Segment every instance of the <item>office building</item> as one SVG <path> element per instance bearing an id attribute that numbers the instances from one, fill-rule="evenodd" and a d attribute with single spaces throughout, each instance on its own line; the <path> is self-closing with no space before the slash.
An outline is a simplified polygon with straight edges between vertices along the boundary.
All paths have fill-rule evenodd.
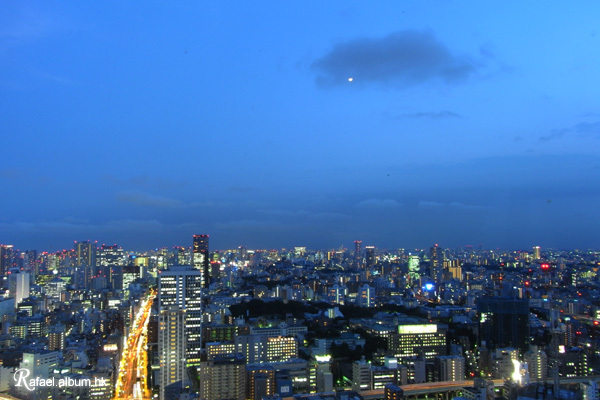
<path id="1" fill-rule="evenodd" d="M 501 347 L 513 347 L 518 349 L 523 353 L 529 348 L 529 303 L 528 299 L 518 299 L 502 297 L 480 297 L 477 303 L 477 309 L 479 316 L 479 341 L 480 345 L 484 344 L 490 350 Z"/>
<path id="2" fill-rule="evenodd" d="M 443 275 L 443 271 L 444 257 L 443 250 L 436 243 L 430 250 L 430 277 L 434 282 L 438 283 L 442 281 Z"/>
<path id="3" fill-rule="evenodd" d="M 426 359 L 432 359 L 437 356 L 446 355 L 447 349 L 446 350 L 447 342 L 446 331 L 434 323 L 427 323 L 423 324 L 405 324 L 397 326 L 397 332 L 392 334 L 388 338 L 388 348 L 397 359 L 399 363 L 403 364 L 408 360 L 417 357 L 422 357 Z"/>
<path id="4" fill-rule="evenodd" d="M 409 286 L 413 287 L 414 286 L 420 286 L 420 259 L 418 255 L 409 255 L 408 262 L 408 266 Z"/>
<path id="5" fill-rule="evenodd" d="M 61 296 L 62 298 L 63 293 L 66 293 L 66 289 L 67 283 L 62 279 L 56 277 L 44 284 L 46 297 L 55 301 L 61 301 Z"/>
<path id="6" fill-rule="evenodd" d="M 376 264 L 375 247 L 376 246 L 366 246 L 365 249 L 366 255 L 365 253 L 365 258 L 366 268 L 368 268 L 372 267 Z"/>
<path id="7" fill-rule="evenodd" d="M 185 310 L 176 305 L 161 306 L 159 317 L 159 337 L 158 341 L 160 365 L 160 383 L 161 398 L 166 398 L 166 390 L 168 386 L 172 388 L 175 384 L 179 390 L 189 385 L 186 366 L 186 347 L 185 324 L 186 314 Z"/>
<path id="8" fill-rule="evenodd" d="M 25 299 L 29 297 L 30 293 L 30 274 L 26 272 L 14 271 L 17 273 L 12 273 L 9 277 L 9 285 L 10 293 L 11 297 L 15 297 L 15 307 Z"/>
<path id="9" fill-rule="evenodd" d="M 533 249 L 533 258 L 534 260 L 538 260 L 541 259 L 541 247 L 539 246 L 534 246 Z"/>
<path id="10" fill-rule="evenodd" d="M 116 266 L 123 267 L 126 263 L 123 249 L 114 244 L 115 245 L 108 245 L 104 244 L 97 249 L 96 269 L 95 276 L 106 278 L 109 283 L 111 283 L 112 287 L 116 289 L 119 288 L 113 284 L 115 279 L 114 274 L 119 271 L 121 270 L 113 268 Z"/>
<path id="11" fill-rule="evenodd" d="M 354 242 L 354 266 L 356 267 L 360 267 L 362 263 L 362 241 L 358 240 Z"/>
<path id="12" fill-rule="evenodd" d="M 96 271 L 96 244 L 88 241 L 83 241 L 81 242 L 75 242 L 74 250 L 75 260 L 75 285 L 79 288 L 91 289 L 91 281 Z"/>
<path id="13" fill-rule="evenodd" d="M 296 338 L 292 337 L 268 337 L 266 343 L 266 362 L 285 362 L 298 357 L 298 342 Z"/>
<path id="14" fill-rule="evenodd" d="M 202 288 L 207 288 L 210 283 L 210 271 L 209 248 L 209 235 L 194 235 L 193 237 L 192 260 L 194 268 L 201 271 L 202 283 Z"/>
<path id="15" fill-rule="evenodd" d="M 0 245 L 0 277 L 5 276 L 8 271 L 13 265 L 13 245 Z"/>
<path id="16" fill-rule="evenodd" d="M 189 266 L 174 266 L 168 269 L 160 271 L 159 278 L 159 304 L 161 315 L 163 310 L 172 309 L 168 307 L 176 306 L 181 310 L 185 312 L 185 339 L 186 345 L 185 354 L 186 366 L 198 365 L 200 361 L 202 325 L 201 272 Z M 159 330 L 159 335 L 164 334 L 164 330 Z M 159 317 L 159 324 L 161 323 L 160 316 Z M 159 345 L 161 340 L 159 337 Z"/>

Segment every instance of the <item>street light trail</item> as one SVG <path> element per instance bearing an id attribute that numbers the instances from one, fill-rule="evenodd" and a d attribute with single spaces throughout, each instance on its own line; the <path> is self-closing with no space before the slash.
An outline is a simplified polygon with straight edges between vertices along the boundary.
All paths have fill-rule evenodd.
<path id="1" fill-rule="evenodd" d="M 156 291 L 152 290 L 142 304 L 137 314 L 128 337 L 120 360 L 118 377 L 115 386 L 115 393 L 114 400 L 126 399 L 131 400 L 149 400 L 152 394 L 148 388 L 147 375 L 148 358 L 147 349 L 147 329 L 153 301 L 156 296 Z"/>

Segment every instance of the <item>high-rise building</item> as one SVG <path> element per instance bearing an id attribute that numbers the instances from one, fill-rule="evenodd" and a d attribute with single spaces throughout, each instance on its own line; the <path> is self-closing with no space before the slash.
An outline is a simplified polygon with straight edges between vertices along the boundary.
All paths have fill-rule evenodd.
<path id="1" fill-rule="evenodd" d="M 246 399 L 246 362 L 244 358 L 240 353 L 235 354 L 219 355 L 212 359 L 202 363 L 200 370 L 200 398 L 204 400 L 221 400 L 225 399 L 234 400 L 242 400 Z"/>
<path id="2" fill-rule="evenodd" d="M 210 283 L 210 271 L 209 248 L 209 235 L 202 234 L 204 235 L 194 235 L 193 238 L 192 259 L 194 268 L 202 272 L 202 288 L 206 288 Z"/>
<path id="3" fill-rule="evenodd" d="M 30 293 L 30 274 L 26 272 L 18 272 L 20 273 L 11 274 L 9 279 L 10 285 L 9 284 L 11 295 L 15 297 L 15 307 L 25 299 L 29 297 Z"/>
<path id="4" fill-rule="evenodd" d="M 65 281 L 57 277 L 55 277 L 44 285 L 46 296 L 48 299 L 52 299 L 56 301 L 60 301 L 62 296 L 66 291 L 66 287 L 67 285 Z"/>
<path id="5" fill-rule="evenodd" d="M 24 262 L 24 266 L 35 271 L 36 271 L 36 276 L 38 272 L 37 270 L 39 267 L 37 251 L 35 250 L 28 250 L 23 253 Z"/>
<path id="6" fill-rule="evenodd" d="M 518 299 L 503 297 L 480 297 L 477 303 L 477 310 L 479 314 L 479 339 L 480 345 L 484 344 L 489 349 L 512 347 L 519 349 L 522 354 L 528 349 L 529 343 L 529 302 L 527 298 L 522 299 Z"/>
<path id="7" fill-rule="evenodd" d="M 361 250 L 362 245 L 362 241 L 358 240 L 354 241 L 354 261 L 355 267 L 359 267 L 361 265 L 362 261 L 362 248 Z"/>
<path id="8" fill-rule="evenodd" d="M 376 263 L 375 250 L 375 246 L 366 246 L 365 249 L 366 253 L 365 258 L 366 268 L 373 267 Z"/>
<path id="9" fill-rule="evenodd" d="M 121 268 L 114 268 L 117 267 L 121 267 L 125 265 L 124 250 L 115 244 L 113 245 L 106 245 L 104 244 L 97 249 L 97 258 L 96 263 L 95 276 L 106 278 L 113 288 L 120 288 L 115 285 L 116 277 Z"/>
<path id="10" fill-rule="evenodd" d="M 533 258 L 534 260 L 538 260 L 541 259 L 541 247 L 539 246 L 534 246 L 533 249 Z"/>
<path id="11" fill-rule="evenodd" d="M 65 346 L 65 325 L 59 324 L 50 327 L 48 334 L 48 350 L 52 351 L 57 350 L 64 350 Z"/>
<path id="12" fill-rule="evenodd" d="M 202 325 L 201 272 L 189 266 L 174 266 L 168 269 L 160 271 L 159 278 L 159 289 L 158 287 L 160 312 L 167 309 L 172 306 L 176 306 L 185 312 L 185 340 L 186 344 L 185 357 L 187 366 L 199 365 L 200 361 L 201 343 Z M 164 331 L 160 330 L 159 336 Z"/>
<path id="13" fill-rule="evenodd" d="M 12 268 L 13 256 L 13 245 L 0 245 L 0 276 L 4 277 L 11 266 Z"/>
<path id="14" fill-rule="evenodd" d="M 436 243 L 430 250 L 430 277 L 434 282 L 438 283 L 442 280 L 443 270 L 443 263 L 444 259 L 443 250 Z"/>
<path id="15" fill-rule="evenodd" d="M 409 282 L 410 286 L 420 285 L 420 259 L 418 255 L 409 255 L 408 262 L 408 268 Z"/>
<path id="16" fill-rule="evenodd" d="M 84 288 L 89 289 L 91 286 L 91 280 L 96 270 L 96 244 L 89 241 L 83 241 L 81 242 L 75 242 L 74 252 L 75 252 L 76 284 L 78 288 Z"/>
<path id="17" fill-rule="evenodd" d="M 185 311 L 176 305 L 170 305 L 161 308 L 159 316 L 159 343 L 160 375 L 160 383 L 161 399 L 166 398 L 165 392 L 167 388 L 176 385 L 181 389 L 189 384 L 187 376 L 186 363 L 186 352 L 185 321 L 186 315 Z"/>

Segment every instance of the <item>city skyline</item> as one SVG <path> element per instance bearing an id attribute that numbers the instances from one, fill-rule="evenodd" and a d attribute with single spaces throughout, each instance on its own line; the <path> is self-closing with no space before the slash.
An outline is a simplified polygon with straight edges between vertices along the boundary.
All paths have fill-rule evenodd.
<path id="1" fill-rule="evenodd" d="M 0 18 L 0 121 L 3 131 L 0 183 L 3 188 L 0 241 L 22 248 L 62 249 L 71 241 L 90 239 L 144 249 L 188 243 L 189 234 L 207 231 L 215 248 L 305 245 L 315 249 L 349 245 L 356 239 L 385 248 L 428 246 L 436 241 L 452 248 L 468 244 L 494 248 L 596 248 L 600 193 L 600 111 L 597 102 L 597 4 L 588 0 L 575 7 L 555 2 L 549 7 L 510 1 L 491 7 L 473 1 L 459 5 L 453 2 L 353 4 L 342 2 L 287 4 L 153 4 L 140 8 L 133 4 L 49 4 L 39 1 L 9 4 Z"/>
<path id="2" fill-rule="evenodd" d="M 482 243 L 468 243 L 456 246 L 448 246 L 432 242 L 428 244 L 424 243 L 419 246 L 406 246 L 399 242 L 396 246 L 385 247 L 371 242 L 365 246 L 363 241 L 358 241 L 364 245 L 360 247 L 362 254 L 368 254 L 369 249 L 373 249 L 377 252 L 392 252 L 403 250 L 408 253 L 416 251 L 430 251 L 435 247 L 452 250 L 465 249 L 471 249 L 475 251 L 491 251 L 528 252 L 534 256 L 540 252 L 553 251 L 600 251 L 597 247 L 586 247 L 582 246 L 568 247 L 544 247 L 536 245 L 525 247 L 502 247 L 486 246 Z M 98 252 L 105 248 L 112 248 L 132 254 L 137 253 L 142 253 L 167 249 L 174 252 L 185 249 L 191 252 L 190 266 L 206 271 L 207 268 L 203 260 L 201 265 L 193 261 L 194 243 L 177 243 L 173 245 L 164 245 L 156 247 L 148 247 L 134 248 L 125 243 L 115 243 L 107 245 L 96 240 L 88 240 L 82 241 L 73 240 L 74 246 L 70 249 L 68 245 L 57 248 L 45 248 L 38 246 L 30 248 L 24 248 L 13 242 L 0 243 L 0 246 L 8 246 L 15 251 L 23 252 L 30 251 L 35 251 L 47 253 L 58 253 L 70 250 L 74 252 L 74 256 L 77 257 L 77 249 L 78 243 L 91 243 Z M 306 241 L 298 243 L 288 243 L 281 247 L 267 245 L 254 247 L 248 246 L 244 243 L 232 246 L 216 247 L 211 246 L 209 253 L 244 249 L 250 251 L 287 250 L 291 251 L 299 247 L 309 251 L 326 251 L 343 249 L 354 254 L 356 250 L 355 241 L 348 243 L 341 243 L 328 247 L 318 247 L 306 246 Z"/>

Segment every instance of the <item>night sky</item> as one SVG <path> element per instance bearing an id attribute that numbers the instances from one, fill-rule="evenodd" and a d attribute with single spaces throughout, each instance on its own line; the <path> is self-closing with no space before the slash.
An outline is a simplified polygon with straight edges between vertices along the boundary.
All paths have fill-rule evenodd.
<path id="1" fill-rule="evenodd" d="M 359 2 L 337 1 L 260 2 L 182 1 L 108 2 L 6 1 L 0 14 L 0 242 L 22 249 L 54 250 L 71 247 L 74 240 L 96 240 L 134 250 L 191 244 L 193 234 L 210 234 L 211 248 L 273 248 L 303 246 L 311 248 L 350 247 L 355 239 L 380 248 L 455 247 L 468 244 L 493 248 L 598 248 L 600 213 L 600 2 L 561 2 L 397 1 Z"/>

